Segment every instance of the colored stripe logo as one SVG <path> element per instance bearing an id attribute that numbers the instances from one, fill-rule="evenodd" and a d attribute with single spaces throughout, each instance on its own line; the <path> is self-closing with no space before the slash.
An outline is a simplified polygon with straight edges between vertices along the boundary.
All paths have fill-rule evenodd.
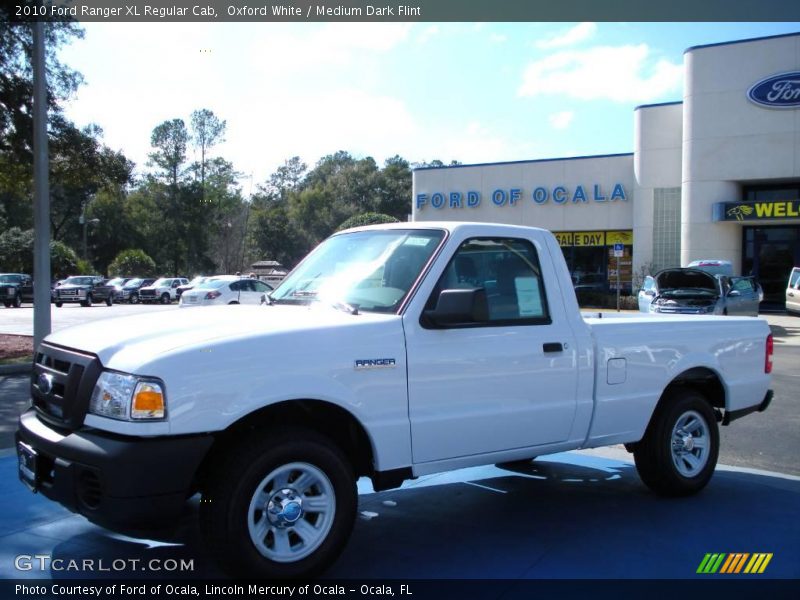
<path id="1" fill-rule="evenodd" d="M 699 574 L 763 574 L 767 566 L 773 557 L 773 553 L 706 553 L 696 572 Z"/>

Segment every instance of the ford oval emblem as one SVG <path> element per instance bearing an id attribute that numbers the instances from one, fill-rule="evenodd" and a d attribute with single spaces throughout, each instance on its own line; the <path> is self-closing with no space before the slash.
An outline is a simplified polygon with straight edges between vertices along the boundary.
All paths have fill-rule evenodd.
<path id="1" fill-rule="evenodd" d="M 37 379 L 37 386 L 41 393 L 47 395 L 52 391 L 53 387 L 53 378 L 51 374 L 45 373 L 40 373 Z"/>
<path id="2" fill-rule="evenodd" d="M 772 108 L 793 108 L 800 107 L 800 72 L 789 72 L 771 76 L 756 83 L 748 91 L 748 98 L 753 102 L 761 106 Z"/>

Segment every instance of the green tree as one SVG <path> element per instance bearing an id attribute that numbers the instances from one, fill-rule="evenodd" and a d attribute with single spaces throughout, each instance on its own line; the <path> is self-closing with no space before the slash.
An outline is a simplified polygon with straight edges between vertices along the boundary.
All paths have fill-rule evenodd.
<path id="1" fill-rule="evenodd" d="M 23 230 L 18 227 L 12 227 L 0 234 L 0 268 L 5 272 L 13 272 L 32 273 L 33 265 L 33 245 L 34 241 L 32 229 Z"/>
<path id="2" fill-rule="evenodd" d="M 51 268 L 52 278 L 56 280 L 65 278 L 70 275 L 90 271 L 86 267 L 86 265 L 82 265 L 75 251 L 62 242 L 54 240 L 50 242 L 51 258 Z"/>
<path id="3" fill-rule="evenodd" d="M 155 275 L 157 271 L 155 261 L 141 249 L 130 249 L 120 252 L 108 266 L 108 274 L 112 276 L 141 276 L 145 277 Z"/>
<path id="4" fill-rule="evenodd" d="M 196 149 L 200 151 L 201 158 L 199 163 L 199 167 L 201 182 L 201 189 L 205 191 L 205 178 L 207 159 L 206 155 L 210 148 L 223 141 L 226 128 L 226 120 L 220 120 L 210 109 L 194 110 L 191 116 L 191 140 Z"/>
<path id="5" fill-rule="evenodd" d="M 151 146 L 156 150 L 149 154 L 152 164 L 163 170 L 166 178 L 173 186 L 177 186 L 182 165 L 186 162 L 186 149 L 189 136 L 184 121 L 178 118 L 165 121 L 155 127 L 151 135 Z"/>

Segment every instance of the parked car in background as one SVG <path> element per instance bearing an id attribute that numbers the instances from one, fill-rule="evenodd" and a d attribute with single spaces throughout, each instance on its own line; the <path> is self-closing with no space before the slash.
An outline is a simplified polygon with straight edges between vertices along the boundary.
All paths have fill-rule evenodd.
<path id="1" fill-rule="evenodd" d="M 116 277 L 107 280 L 105 285 L 112 287 L 114 292 L 114 300 L 117 301 L 121 298 L 122 290 L 125 284 L 134 278 L 128 277 Z"/>
<path id="2" fill-rule="evenodd" d="M 786 296 L 786 309 L 788 313 L 800 314 L 800 267 L 794 267 L 790 273 L 789 279 L 787 283 Z"/>
<path id="3" fill-rule="evenodd" d="M 637 296 L 639 311 L 642 312 L 649 312 L 650 305 L 656 294 L 655 278 L 653 276 L 647 275 L 644 280 L 641 288 L 638 293 L 638 298 Z"/>
<path id="4" fill-rule="evenodd" d="M 211 305 L 242 304 L 260 304 L 264 302 L 268 293 L 272 291 L 272 287 L 257 279 L 234 276 L 218 276 L 183 294 L 180 301 L 180 307 Z"/>
<path id="5" fill-rule="evenodd" d="M 5 273 L 0 275 L 0 300 L 6 308 L 12 307 L 19 308 L 23 302 L 33 302 L 33 282 L 30 275 L 17 273 Z"/>
<path id="6" fill-rule="evenodd" d="M 83 307 L 88 307 L 97 302 L 104 302 L 109 306 L 113 305 L 114 293 L 114 288 L 105 284 L 105 280 L 100 275 L 91 275 L 87 276 L 73 276 L 69 277 L 59 286 L 54 289 L 55 295 L 54 301 L 56 306 L 60 308 L 65 303 L 80 303 Z"/>
<path id="7" fill-rule="evenodd" d="M 159 302 L 163 304 L 168 304 L 178 299 L 177 288 L 182 285 L 188 284 L 188 279 L 181 277 L 175 278 L 161 278 L 155 281 L 152 285 L 140 288 L 139 293 L 139 300 L 144 303 L 154 303 Z"/>
<path id="8" fill-rule="evenodd" d="M 643 287 L 639 294 L 640 311 L 647 303 L 647 297 L 650 301 L 647 311 L 652 313 L 669 314 L 707 314 L 747 316 L 757 316 L 760 299 L 758 286 L 752 277 L 727 277 L 692 268 L 664 269 L 656 274 L 650 290 Z M 649 284 L 646 278 L 645 285 Z"/>
<path id="9" fill-rule="evenodd" d="M 183 293 L 196 287 L 203 283 L 212 279 L 212 276 L 196 276 L 190 281 L 186 284 L 178 286 L 176 292 L 179 300 Z"/>
<path id="10" fill-rule="evenodd" d="M 154 278 L 133 278 L 124 284 L 119 295 L 117 296 L 119 300 L 133 304 L 137 304 L 139 301 L 139 290 L 143 287 L 152 285 L 157 280 Z"/>
<path id="11" fill-rule="evenodd" d="M 728 277 L 734 277 L 733 265 L 731 261 L 718 259 L 702 259 L 690 262 L 686 267 L 704 271 L 713 275 L 720 275 Z"/>

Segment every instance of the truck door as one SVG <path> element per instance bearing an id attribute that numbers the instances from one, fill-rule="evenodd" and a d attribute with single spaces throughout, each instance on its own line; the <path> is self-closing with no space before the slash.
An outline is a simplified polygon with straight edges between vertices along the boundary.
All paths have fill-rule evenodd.
<path id="1" fill-rule="evenodd" d="M 418 463 L 560 442 L 568 439 L 576 409 L 577 364 L 573 334 L 563 317 L 563 305 L 547 248 L 528 239 L 508 238 L 470 238 L 460 244 L 426 301 L 424 310 L 408 311 L 404 317 L 407 345 L 409 407 L 414 462 Z M 486 299 L 485 321 L 444 324 L 430 323 L 425 312 L 436 309 L 442 290 L 482 289 Z"/>

